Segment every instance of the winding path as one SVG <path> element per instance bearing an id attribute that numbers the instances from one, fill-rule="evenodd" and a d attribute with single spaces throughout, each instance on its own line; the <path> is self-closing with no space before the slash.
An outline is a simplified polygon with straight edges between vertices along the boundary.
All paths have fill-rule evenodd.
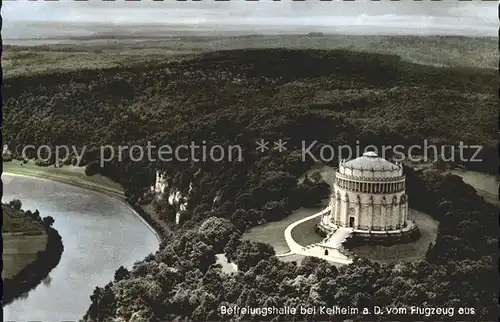
<path id="1" fill-rule="evenodd" d="M 310 245 L 305 247 L 297 243 L 292 236 L 292 230 L 297 226 L 305 222 L 321 216 L 330 211 L 330 207 L 328 207 L 317 213 L 299 220 L 289 225 L 284 232 L 285 239 L 290 250 L 289 252 L 275 255 L 278 257 L 284 257 L 296 254 L 306 256 L 312 256 L 320 258 L 339 264 L 349 264 L 353 262 L 351 260 L 337 249 L 328 247 L 328 255 L 323 254 L 325 249 L 317 244 Z M 335 238 L 338 233 L 343 234 L 344 240 L 351 231 L 338 230 L 338 232 L 328 237 L 328 240 Z"/>
<path id="2" fill-rule="evenodd" d="M 291 224 L 285 229 L 284 233 L 285 239 L 290 250 L 289 252 L 281 254 L 278 254 L 277 257 L 282 257 L 294 254 L 299 254 L 302 250 L 304 247 L 296 242 L 293 238 L 291 233 L 294 228 L 299 225 L 305 222 L 313 219 L 324 214 L 329 211 L 329 207 L 328 207 L 323 210 L 317 213 L 307 217 L 301 219 Z"/>

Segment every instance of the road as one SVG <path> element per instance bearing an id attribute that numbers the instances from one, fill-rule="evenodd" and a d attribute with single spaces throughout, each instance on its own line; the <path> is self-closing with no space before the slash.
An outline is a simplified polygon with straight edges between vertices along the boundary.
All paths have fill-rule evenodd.
<path id="1" fill-rule="evenodd" d="M 284 232 L 285 239 L 290 250 L 288 253 L 277 254 L 277 257 L 284 257 L 292 255 L 314 256 L 338 264 L 349 264 L 353 261 L 343 254 L 338 249 L 340 245 L 351 232 L 349 229 L 340 229 L 332 235 L 328 237 L 328 240 L 324 243 L 313 244 L 305 247 L 297 243 L 292 236 L 292 231 L 296 226 L 320 216 L 330 211 L 329 207 L 317 213 L 299 220 L 289 225 Z M 328 252 L 325 256 L 325 249 L 328 248 Z M 330 245 L 330 240 L 336 245 Z M 331 246 L 335 246 L 335 248 L 330 248 Z"/>

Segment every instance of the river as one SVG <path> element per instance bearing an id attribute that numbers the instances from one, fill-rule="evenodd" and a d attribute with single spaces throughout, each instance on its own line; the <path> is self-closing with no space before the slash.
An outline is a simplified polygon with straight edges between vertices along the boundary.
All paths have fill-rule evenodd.
<path id="1" fill-rule="evenodd" d="M 159 242 L 154 232 L 123 202 L 99 193 L 47 180 L 2 174 L 4 189 L 3 203 L 15 198 L 22 200 L 24 210 L 39 210 L 42 216 L 52 216 L 55 220 L 54 227 L 63 238 L 64 250 L 60 263 L 49 273 L 50 278 L 28 293 L 27 297 L 18 299 L 4 308 L 4 321 L 61 321 L 78 320 L 84 315 L 90 304 L 90 296 L 96 286 L 103 286 L 113 279 L 115 270 L 122 265 L 129 268 L 137 261 L 141 260 L 150 253 L 154 253 L 159 248 Z"/>
<path id="2" fill-rule="evenodd" d="M 54 226 L 62 237 L 65 248 L 60 263 L 51 272 L 49 282 L 41 284 L 29 293 L 27 297 L 19 299 L 4 308 L 4 320 L 26 321 L 30 320 L 47 321 L 77 320 L 83 316 L 90 303 L 90 296 L 96 286 L 103 286 L 113 279 L 115 270 L 121 265 L 130 268 L 134 262 L 141 260 L 148 254 L 157 251 L 159 244 L 155 234 L 127 205 L 113 198 L 91 191 L 51 181 L 3 174 L 2 178 L 4 185 L 4 202 L 17 198 L 23 202 L 23 209 L 28 210 L 38 209 L 42 216 L 52 216 L 55 220 Z M 245 234 L 245 239 L 271 243 L 278 253 L 289 251 L 282 232 L 291 223 L 315 212 L 320 208 L 307 209 L 303 207 L 281 221 L 260 226 Z M 474 172 L 455 172 L 467 182 L 475 187 L 481 195 L 490 197 L 497 196 L 497 177 Z M 319 237 L 314 235 L 311 228 L 310 234 L 299 233 L 305 237 L 300 241 L 306 244 L 319 241 Z M 324 180 L 331 183 L 334 175 L 332 169 L 322 168 L 319 170 Z"/>

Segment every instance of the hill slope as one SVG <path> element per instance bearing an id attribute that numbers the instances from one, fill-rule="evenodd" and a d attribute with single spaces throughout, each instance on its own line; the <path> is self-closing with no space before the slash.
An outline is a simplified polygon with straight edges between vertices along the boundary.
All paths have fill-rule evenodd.
<path id="1" fill-rule="evenodd" d="M 134 203 L 153 181 L 156 169 L 167 174 L 169 193 L 178 191 L 189 199 L 188 208 L 182 211 L 182 224 L 156 254 L 137 264 L 130 272 L 122 268 L 116 272 L 114 281 L 103 288 L 96 288 L 85 320 L 104 320 L 116 318 L 146 320 L 221 320 L 219 306 L 223 304 L 256 307 L 296 307 L 300 303 L 310 306 L 415 306 L 425 302 L 434 307 L 475 307 L 484 302 L 473 317 L 480 320 L 493 320 L 497 290 L 491 281 L 498 272 L 491 255 L 497 250 L 497 209 L 485 202 L 457 177 L 407 172 L 413 203 L 442 221 L 436 246 L 429 250 L 426 261 L 382 267 L 363 259 L 339 271 L 321 260 L 309 259 L 300 267 L 277 260 L 270 246 L 239 240 L 242 231 L 250 227 L 285 216 L 293 209 L 313 200 L 315 185 L 297 185 L 297 178 L 313 163 L 300 161 L 301 142 L 316 140 L 336 146 L 347 144 L 403 145 L 420 144 L 426 139 L 437 144 L 482 144 L 490 147 L 492 163 L 480 163 L 485 170 L 496 161 L 496 73 L 492 70 L 426 67 L 401 61 L 398 57 L 339 51 L 239 50 L 207 54 L 190 60 L 140 67 L 13 78 L 5 81 L 4 136 L 12 146 L 65 144 L 88 147 L 85 156 L 89 173 L 101 172 L 122 183 L 130 202 Z M 116 158 L 102 169 L 91 163 L 99 157 L 99 145 L 168 144 L 175 146 L 204 140 L 210 144 L 241 144 L 244 152 L 242 161 L 202 162 L 176 161 L 160 163 Z M 260 154 L 255 151 L 255 141 L 262 138 L 269 140 L 286 139 L 288 143 L 286 152 Z M 221 252 L 236 262 L 241 273 L 227 276 L 215 266 L 215 254 Z M 179 207 L 160 200 L 155 207 L 167 222 L 173 222 Z M 334 318 L 367 319 L 357 313 Z M 395 316 L 398 321 L 414 320 L 416 316 Z M 234 320 L 248 318 L 235 313 Z"/>

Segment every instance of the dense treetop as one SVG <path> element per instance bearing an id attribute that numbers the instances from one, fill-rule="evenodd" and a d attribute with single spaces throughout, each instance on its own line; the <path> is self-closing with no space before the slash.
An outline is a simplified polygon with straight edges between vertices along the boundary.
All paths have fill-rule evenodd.
<path id="1" fill-rule="evenodd" d="M 493 256 L 498 241 L 496 229 L 497 208 L 488 204 L 457 177 L 407 171 L 411 206 L 430 214 L 441 222 L 436 246 L 430 248 L 425 261 L 382 266 L 360 258 L 351 265 L 337 269 L 320 260 L 308 259 L 300 266 L 279 261 L 269 245 L 240 240 L 241 233 L 252 226 L 283 218 L 294 208 L 315 203 L 329 191 L 323 182 L 310 178 L 299 184 L 297 180 L 314 162 L 301 162 L 299 149 L 303 140 L 335 145 L 354 144 L 359 140 L 361 145 L 423 144 L 424 138 L 435 144 L 480 144 L 486 147 L 483 152 L 486 161 L 474 166 L 483 171 L 496 172 L 496 73 L 490 70 L 463 68 L 438 68 L 407 63 L 395 56 L 338 51 L 301 50 L 270 50 L 239 50 L 210 53 L 188 60 L 129 68 L 74 72 L 7 79 L 4 90 L 4 137 L 12 149 L 29 144 L 88 146 L 85 162 L 90 162 L 89 172 L 101 172 L 122 184 L 131 203 L 138 201 L 153 181 L 156 169 L 167 174 L 169 187 L 180 190 L 189 202 L 182 214 L 183 221 L 157 253 L 136 264 L 130 271 L 123 268 L 116 272 L 114 281 L 103 288 L 97 287 L 85 319 L 100 321 L 116 318 L 143 320 L 249 320 L 248 316 L 220 316 L 218 309 L 221 305 L 276 306 L 320 305 L 359 306 L 431 306 L 476 307 L 475 320 L 491 320 L 496 317 L 496 291 L 488 281 L 498 274 Z M 102 169 L 94 165 L 101 145 L 164 144 L 176 145 L 205 140 L 209 144 L 242 145 L 243 161 L 221 162 L 133 162 L 127 158 L 110 162 Z M 288 141 L 287 152 L 255 153 L 255 141 L 261 138 L 272 140 L 282 138 Z M 215 263 L 215 255 L 222 250 L 240 271 L 232 275 L 224 274 Z M 179 205 L 170 205 L 165 199 L 154 204 L 166 222 L 173 222 Z M 292 320 L 289 316 L 267 316 L 268 320 Z M 384 319 L 372 316 L 350 316 L 356 320 Z M 439 319 L 457 320 L 455 316 Z"/>

